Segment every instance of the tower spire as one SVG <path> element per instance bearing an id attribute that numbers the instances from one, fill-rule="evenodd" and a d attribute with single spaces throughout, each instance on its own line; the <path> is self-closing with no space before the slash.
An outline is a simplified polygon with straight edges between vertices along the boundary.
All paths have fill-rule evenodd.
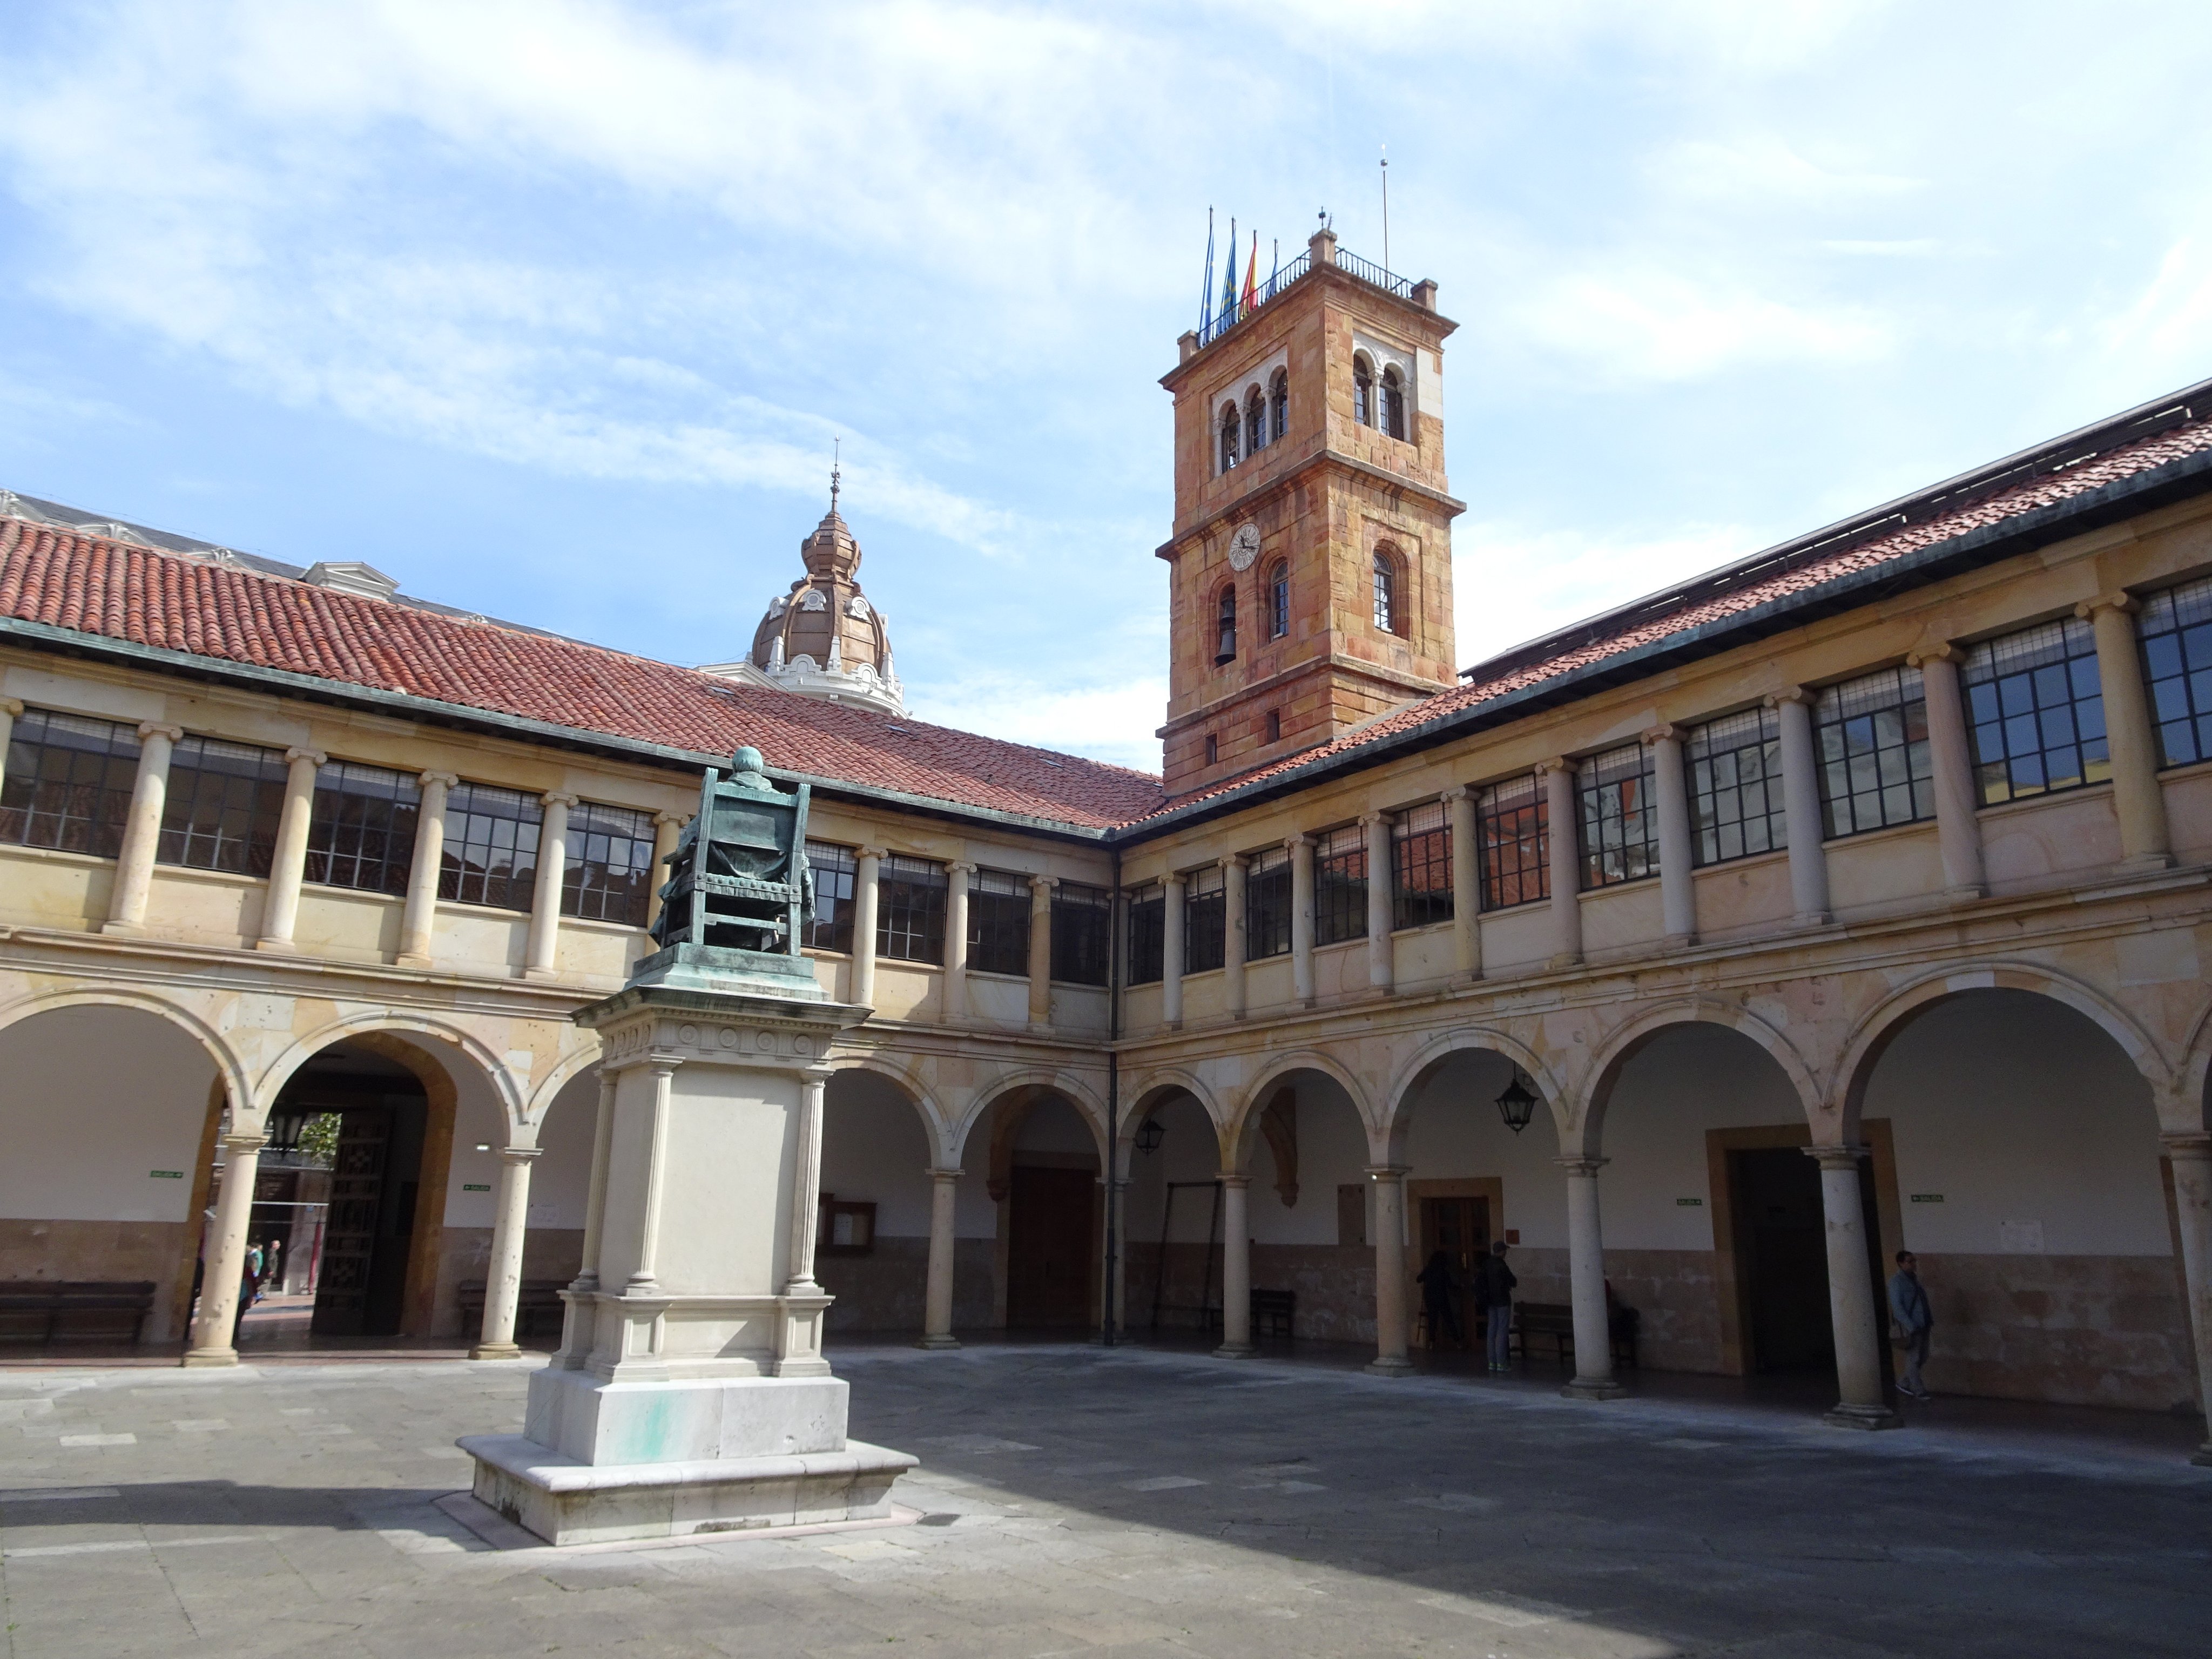
<path id="1" fill-rule="evenodd" d="M 833 438 L 833 466 L 830 491 L 830 510 L 833 515 L 836 513 L 841 483 L 841 465 L 842 438 Z"/>

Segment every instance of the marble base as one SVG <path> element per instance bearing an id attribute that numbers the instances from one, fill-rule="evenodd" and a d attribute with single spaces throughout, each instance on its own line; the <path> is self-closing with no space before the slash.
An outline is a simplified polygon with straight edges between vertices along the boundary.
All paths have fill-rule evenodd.
<path id="1" fill-rule="evenodd" d="M 531 1376 L 524 1434 L 547 1452 L 598 1466 L 700 1462 L 836 1452 L 845 1445 L 849 1385 L 836 1376 L 726 1376 L 603 1383 L 586 1371 L 546 1368 Z"/>

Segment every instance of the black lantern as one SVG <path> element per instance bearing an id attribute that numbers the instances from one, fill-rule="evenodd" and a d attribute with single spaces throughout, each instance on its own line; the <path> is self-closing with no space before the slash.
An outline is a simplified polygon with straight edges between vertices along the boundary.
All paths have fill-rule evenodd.
<path id="1" fill-rule="evenodd" d="M 1157 1151 L 1164 1138 L 1164 1131 L 1154 1118 L 1148 1117 L 1135 1133 L 1133 1139 L 1135 1146 L 1139 1152 L 1148 1155 Z"/>
<path id="2" fill-rule="evenodd" d="M 1516 1134 L 1525 1129 L 1531 1119 L 1538 1098 L 1522 1084 L 1521 1073 L 1516 1065 L 1512 1080 L 1498 1098 L 1496 1103 L 1506 1126 Z"/>

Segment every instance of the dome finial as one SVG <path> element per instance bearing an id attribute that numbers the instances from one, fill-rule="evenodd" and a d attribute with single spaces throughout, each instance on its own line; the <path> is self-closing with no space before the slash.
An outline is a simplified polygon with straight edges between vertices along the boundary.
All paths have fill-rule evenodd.
<path id="1" fill-rule="evenodd" d="M 833 466 L 830 493 L 830 511 L 833 515 L 837 512 L 841 480 L 841 460 L 842 438 L 833 438 Z"/>

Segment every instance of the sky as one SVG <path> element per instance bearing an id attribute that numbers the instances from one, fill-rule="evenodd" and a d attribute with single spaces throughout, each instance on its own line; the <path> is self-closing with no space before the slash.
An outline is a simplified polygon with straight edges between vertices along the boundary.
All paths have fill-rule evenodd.
<path id="1" fill-rule="evenodd" d="M 1171 411 L 1158 382 L 1197 317 L 1209 210 L 1295 252 L 1326 209 L 1346 250 L 1383 259 L 1378 159 L 1390 158 L 1389 265 L 1440 283 L 1449 473 L 1462 663 L 2212 374 L 2212 128 L 2197 118 L 2212 55 L 2212 6 L 2174 3 L 1948 5 L 1771 0 L 1202 0 L 1054 8 L 895 0 L 813 7 L 557 0 L 334 0 L 312 6 L 184 0 L 0 0 L 11 108 L 0 126 L 0 486 L 289 562 L 365 559 L 420 596 L 681 663 L 737 657 L 824 507 L 832 440 L 842 441 L 846 510 L 917 716 L 1156 770 L 1165 690 Z"/>

